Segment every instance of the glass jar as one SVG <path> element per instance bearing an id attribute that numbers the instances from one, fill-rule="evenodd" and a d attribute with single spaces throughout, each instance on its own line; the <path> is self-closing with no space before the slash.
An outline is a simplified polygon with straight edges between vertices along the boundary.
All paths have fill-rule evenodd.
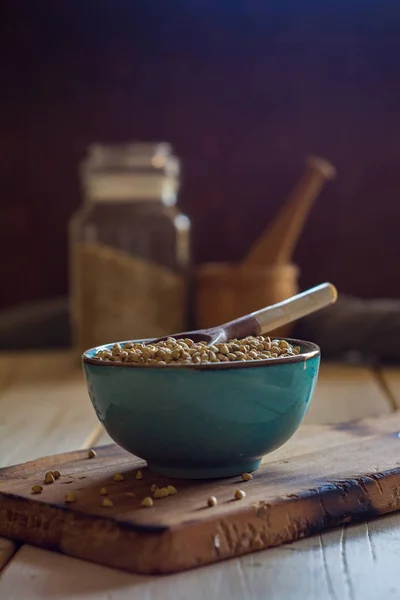
<path id="1" fill-rule="evenodd" d="M 187 323 L 187 279 L 190 255 L 190 221 L 176 206 L 179 183 L 179 162 L 172 152 L 171 145 L 164 143 L 132 143 L 114 146 L 95 144 L 89 147 L 88 155 L 81 165 L 81 172 L 84 195 L 83 205 L 73 216 L 70 222 L 70 308 L 74 345 L 81 352 L 88 348 L 110 342 L 161 336 L 185 330 Z"/>

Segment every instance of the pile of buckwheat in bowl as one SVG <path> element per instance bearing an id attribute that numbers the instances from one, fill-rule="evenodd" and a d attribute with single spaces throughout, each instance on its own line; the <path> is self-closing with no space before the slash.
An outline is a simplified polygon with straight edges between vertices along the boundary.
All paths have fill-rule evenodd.
<path id="1" fill-rule="evenodd" d="M 301 350 L 299 346 L 295 346 L 286 340 L 272 339 L 261 335 L 256 337 L 251 336 L 241 339 L 233 339 L 224 343 L 218 343 L 208 346 L 206 341 L 195 342 L 188 338 L 176 340 L 172 337 L 153 343 L 132 342 L 116 343 L 108 349 L 101 349 L 94 354 L 93 358 L 102 362 L 129 363 L 142 366 L 163 367 L 177 365 L 184 365 L 249 361 L 264 361 L 292 357 L 300 354 Z"/>

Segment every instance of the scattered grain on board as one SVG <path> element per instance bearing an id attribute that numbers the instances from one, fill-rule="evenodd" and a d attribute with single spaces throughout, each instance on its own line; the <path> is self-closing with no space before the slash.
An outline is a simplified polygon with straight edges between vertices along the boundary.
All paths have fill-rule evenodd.
<path id="1" fill-rule="evenodd" d="M 40 485 L 33 485 L 32 489 L 32 493 L 37 494 L 41 493 L 43 491 L 43 487 Z"/>
<path id="2" fill-rule="evenodd" d="M 171 485 L 170 484 L 167 488 L 169 495 L 173 495 L 177 493 L 177 489 L 173 486 Z"/>
<path id="3" fill-rule="evenodd" d="M 159 487 L 155 484 L 152 484 L 150 490 L 151 488 L 151 493 L 154 493 L 158 488 Z"/>
<path id="4" fill-rule="evenodd" d="M 150 497 L 146 497 L 141 501 L 141 505 L 144 507 L 149 507 L 153 506 L 153 499 Z"/>
<path id="5" fill-rule="evenodd" d="M 163 487 L 161 488 L 157 488 L 154 492 L 154 498 L 158 498 L 156 499 L 168 497 L 170 494 L 167 487 Z"/>
<path id="6" fill-rule="evenodd" d="M 113 507 L 114 505 L 112 501 L 108 498 L 107 497 L 102 500 L 102 506 L 105 507 Z"/>
<path id="7" fill-rule="evenodd" d="M 94 358 L 103 362 L 121 362 L 139 366 L 167 367 L 177 365 L 218 363 L 269 360 L 293 357 L 301 353 L 301 347 L 292 345 L 285 340 L 271 339 L 266 336 L 249 336 L 242 339 L 233 339 L 225 343 L 218 343 L 207 346 L 206 341 L 196 342 L 188 338 L 177 340 L 171 337 L 152 344 L 146 344 L 138 342 L 128 342 L 124 344 L 115 344 L 109 349 L 100 350 L 95 354 Z"/>
<path id="8" fill-rule="evenodd" d="M 246 495 L 245 491 L 239 489 L 235 491 L 234 497 L 238 500 L 244 499 L 246 496 Z"/>
<path id="9" fill-rule="evenodd" d="M 241 479 L 244 481 L 249 481 L 253 479 L 253 475 L 249 473 L 244 473 L 241 475 Z"/>
<path id="10" fill-rule="evenodd" d="M 141 470 L 138 470 L 136 474 L 136 479 L 143 479 L 143 474 Z"/>
<path id="11" fill-rule="evenodd" d="M 106 487 L 102 487 L 100 490 L 100 495 L 106 496 L 108 493 L 108 491 Z"/>
<path id="12" fill-rule="evenodd" d="M 57 470 L 53 472 L 54 479 L 56 480 L 60 478 L 61 476 L 60 472 Z"/>
<path id="13" fill-rule="evenodd" d="M 218 502 L 216 497 L 214 496 L 210 496 L 207 501 L 207 503 L 208 507 L 212 507 L 216 506 Z"/>
<path id="14" fill-rule="evenodd" d="M 54 483 L 55 479 L 53 472 L 50 471 L 45 474 L 44 483 L 45 481 L 45 485 L 46 484 Z"/>
<path id="15" fill-rule="evenodd" d="M 113 475 L 113 479 L 116 481 L 122 481 L 124 480 L 124 476 L 120 473 L 117 473 Z"/>
<path id="16" fill-rule="evenodd" d="M 95 450 L 93 449 L 89 449 L 88 453 L 88 457 L 89 459 L 97 457 L 97 454 Z"/>
<path id="17" fill-rule="evenodd" d="M 72 492 L 67 492 L 65 496 L 65 502 L 68 503 L 72 503 L 76 501 L 76 494 L 75 494 Z"/>

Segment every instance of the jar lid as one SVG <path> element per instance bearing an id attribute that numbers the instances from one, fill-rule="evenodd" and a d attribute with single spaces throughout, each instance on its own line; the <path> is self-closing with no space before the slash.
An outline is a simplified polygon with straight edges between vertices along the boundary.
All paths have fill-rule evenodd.
<path id="1" fill-rule="evenodd" d="M 87 200 L 94 202 L 130 201 L 154 200 L 162 202 L 167 205 L 173 205 L 176 201 L 176 196 L 179 186 L 179 180 L 180 166 L 178 158 L 172 153 L 171 145 L 167 143 L 130 143 L 118 145 L 109 145 L 95 143 L 88 147 L 88 155 L 81 165 L 82 181 Z"/>

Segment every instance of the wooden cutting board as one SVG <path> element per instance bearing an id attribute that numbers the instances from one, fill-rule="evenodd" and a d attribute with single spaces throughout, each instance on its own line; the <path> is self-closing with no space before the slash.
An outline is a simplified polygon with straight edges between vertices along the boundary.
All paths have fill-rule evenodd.
<path id="1" fill-rule="evenodd" d="M 63 454 L 0 470 L 0 535 L 99 563 L 139 573 L 170 573 L 275 546 L 304 537 L 343 523 L 368 519 L 400 509 L 400 413 L 333 427 L 305 426 L 282 448 L 266 458 L 253 480 L 244 483 L 238 478 L 209 481 L 168 480 L 152 475 L 141 460 L 133 457 L 114 445 L 99 447 L 97 457 L 90 459 L 84 451 Z M 176 495 L 154 501 L 153 508 L 140 507 L 141 498 L 149 496 L 152 483 L 162 486 L 172 484 L 179 490 Z M 43 479 L 45 471 L 58 469 L 62 475 L 55 483 L 44 485 Z M 101 487 L 106 487 L 114 507 L 102 507 Z M 247 493 L 243 500 L 234 500 L 234 494 L 239 487 Z M 217 496 L 218 506 L 207 508 L 207 497 Z M 66 492 L 76 493 L 76 503 L 65 503 Z M 43 492 L 38 495 L 31 494 L 33 484 L 42 484 Z M 113 480 L 114 473 L 123 473 L 124 481 Z M 136 479 L 137 468 L 142 468 L 143 479 Z"/>

